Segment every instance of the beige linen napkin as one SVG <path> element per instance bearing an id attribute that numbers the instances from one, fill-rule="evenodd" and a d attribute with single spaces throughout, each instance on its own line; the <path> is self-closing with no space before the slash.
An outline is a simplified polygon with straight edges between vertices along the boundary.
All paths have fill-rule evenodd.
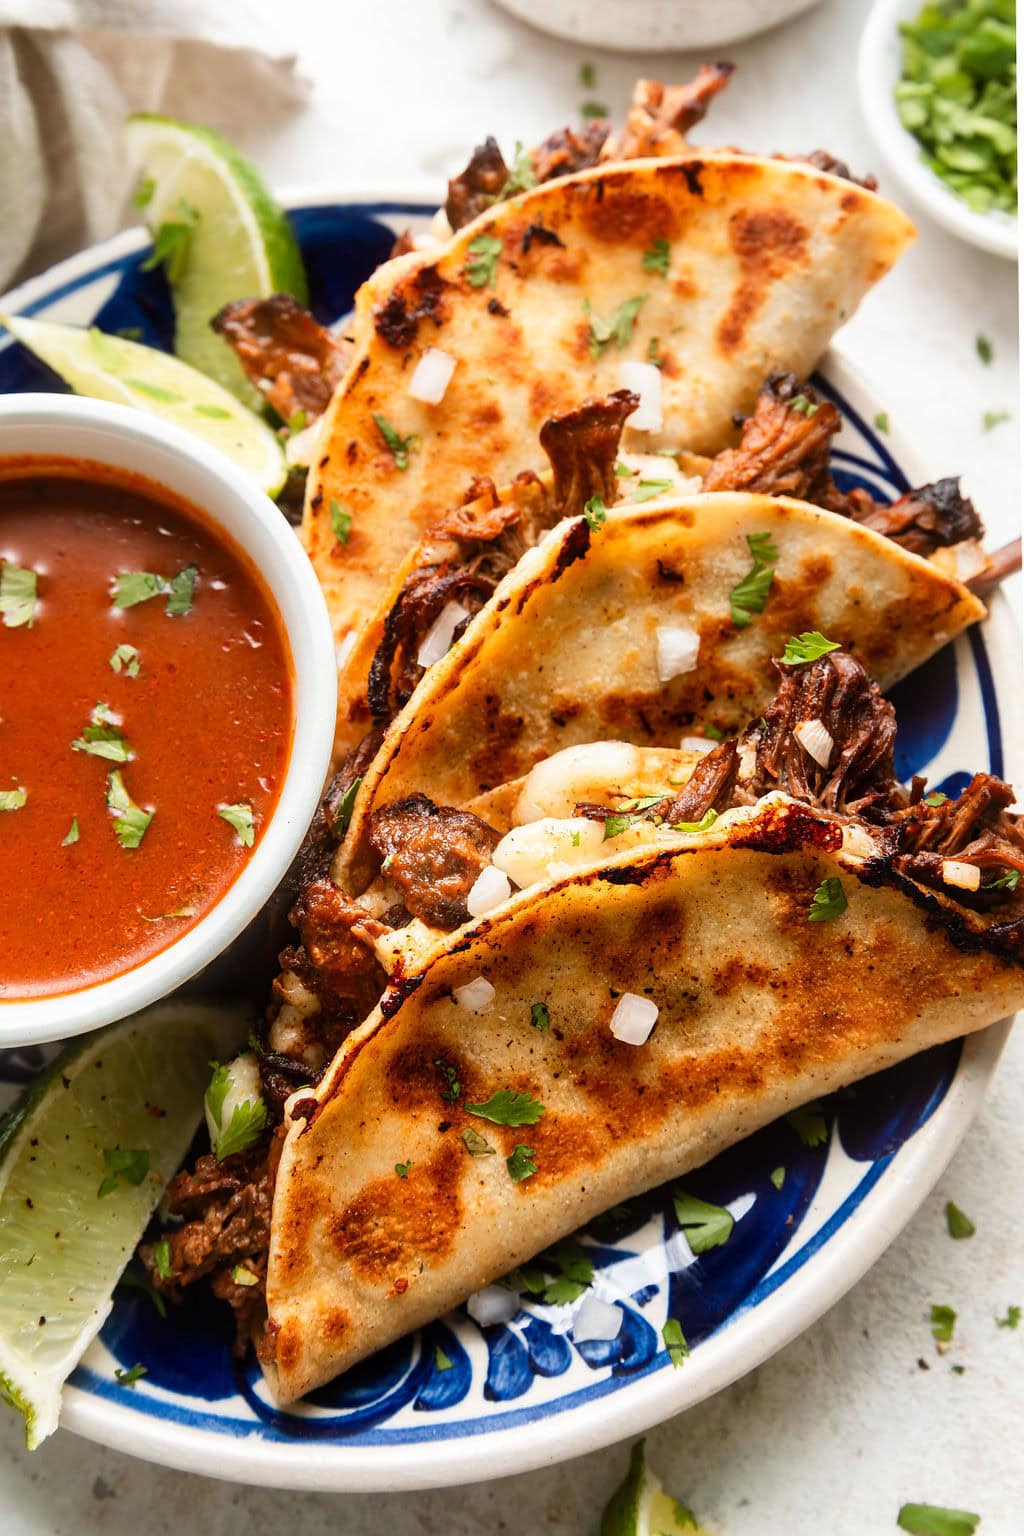
<path id="1" fill-rule="evenodd" d="M 128 161 L 120 129 L 131 111 L 148 110 L 203 123 L 231 137 L 245 138 L 252 128 L 264 132 L 302 100 L 306 85 L 296 73 L 286 28 L 289 11 L 273 0 L 85 0 L 0 0 L 0 290 L 80 247 L 111 235 L 123 222 L 135 170 Z"/>

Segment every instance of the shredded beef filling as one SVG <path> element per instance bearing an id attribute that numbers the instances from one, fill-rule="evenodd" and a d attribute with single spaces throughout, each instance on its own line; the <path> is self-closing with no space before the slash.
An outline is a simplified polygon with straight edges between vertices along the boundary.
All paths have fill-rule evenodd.
<path id="1" fill-rule="evenodd" d="M 452 230 L 456 231 L 469 223 L 499 199 L 508 180 L 509 171 L 496 140 L 490 136 L 475 149 L 467 166 L 458 176 L 449 181 L 445 212 Z"/>
<path id="2" fill-rule="evenodd" d="M 227 304 L 211 322 L 212 328 L 230 344 L 251 383 L 264 395 L 283 421 L 289 422 L 298 410 L 304 411 L 307 425 L 323 414 L 348 365 L 352 347 L 333 335 L 288 294 L 276 294 L 264 300 L 246 299 Z"/>
<path id="3" fill-rule="evenodd" d="M 640 405 L 639 396 L 627 390 L 618 390 L 603 399 L 589 401 L 575 410 L 550 418 L 540 429 L 540 442 L 550 462 L 554 478 L 554 499 L 560 518 L 581 515 L 591 498 L 598 496 L 609 506 L 617 497 L 615 470 L 623 430 L 628 418 Z"/>
<path id="4" fill-rule="evenodd" d="M 596 165 L 600 161 L 602 149 L 611 131 L 611 123 L 603 118 L 595 118 L 580 127 L 567 126 L 554 132 L 531 152 L 531 160 L 537 183 L 543 183 L 564 175 L 573 174 Z"/>
<path id="5" fill-rule="evenodd" d="M 719 813 L 731 804 L 736 781 L 738 762 L 736 742 L 726 741 L 719 744 L 704 756 L 684 788 L 659 808 L 662 818 L 670 824 L 699 822 L 711 809 Z"/>
<path id="6" fill-rule="evenodd" d="M 449 807 L 440 807 L 421 794 L 375 810 L 370 819 L 368 841 L 381 862 L 381 874 L 400 891 L 407 911 L 432 927 L 452 929 L 469 920 L 466 898 L 500 840 L 500 834 L 475 815 Z"/>
<path id="7" fill-rule="evenodd" d="M 713 98 L 729 83 L 735 67 L 730 63 L 703 63 L 693 81 L 669 86 L 653 80 L 637 80 L 623 132 L 606 140 L 601 155 L 603 162 L 652 157 L 664 157 L 684 153 L 689 146 L 686 137 L 690 129 L 703 119 Z"/>

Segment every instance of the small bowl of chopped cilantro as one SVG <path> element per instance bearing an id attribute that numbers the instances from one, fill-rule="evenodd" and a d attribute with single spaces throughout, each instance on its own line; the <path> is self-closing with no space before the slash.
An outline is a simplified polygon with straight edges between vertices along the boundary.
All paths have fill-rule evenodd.
<path id="1" fill-rule="evenodd" d="M 1017 137 L 1015 0 L 877 0 L 862 36 L 859 64 L 860 93 L 868 126 L 891 171 L 918 204 L 948 230 L 986 250 L 1013 259 L 1017 256 Z"/>

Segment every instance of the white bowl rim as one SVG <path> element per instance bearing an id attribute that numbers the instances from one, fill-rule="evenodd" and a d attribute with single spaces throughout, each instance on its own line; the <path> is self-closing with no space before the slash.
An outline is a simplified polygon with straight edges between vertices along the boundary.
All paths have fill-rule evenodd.
<path id="1" fill-rule="evenodd" d="M 296 535 L 274 503 L 220 451 L 171 423 L 119 404 L 59 393 L 0 394 L 0 431 L 15 427 L 53 432 L 53 447 L 29 453 L 88 459 L 139 474 L 179 495 L 170 465 L 183 460 L 208 488 L 210 502 L 199 507 L 215 530 L 224 522 L 216 503 L 236 509 L 229 535 L 257 566 L 274 603 L 291 654 L 293 719 L 292 743 L 278 799 L 250 859 L 213 907 L 190 929 L 157 954 L 122 973 L 71 992 L 0 1002 L 0 1047 L 25 1046 L 77 1035 L 124 1017 L 168 995 L 218 957 L 258 914 L 287 872 L 315 812 L 329 767 L 334 735 L 337 679 L 333 635 L 323 595 Z M 71 452 L 61 441 L 68 427 L 96 432 L 95 451 Z M 273 549 L 274 561 L 256 559 L 255 542 Z"/>
<path id="2" fill-rule="evenodd" d="M 989 213 L 975 212 L 936 176 L 921 159 L 919 143 L 900 121 L 892 92 L 899 75 L 899 23 L 920 13 L 925 0 L 875 0 L 863 29 L 858 54 L 858 86 L 864 119 L 877 149 L 896 179 L 922 210 L 951 233 L 988 252 L 1015 261 L 1018 255 L 1018 218 L 999 210 Z"/>

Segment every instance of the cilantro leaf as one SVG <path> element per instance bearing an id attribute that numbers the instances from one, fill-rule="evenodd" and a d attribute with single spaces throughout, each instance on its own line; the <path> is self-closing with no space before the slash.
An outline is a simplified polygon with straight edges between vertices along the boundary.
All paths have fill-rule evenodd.
<path id="1" fill-rule="evenodd" d="M 537 1171 L 537 1166 L 534 1160 L 536 1155 L 533 1149 L 523 1144 L 516 1144 L 512 1154 L 506 1160 L 506 1165 L 510 1176 L 514 1182 L 521 1182 L 535 1175 Z"/>
<path id="2" fill-rule="evenodd" d="M 670 258 L 670 248 L 668 240 L 664 238 L 658 238 L 642 254 L 642 265 L 644 270 L 665 277 L 668 273 Z"/>
<path id="3" fill-rule="evenodd" d="M 947 1227 L 950 1237 L 959 1240 L 969 1238 L 975 1234 L 976 1229 L 973 1223 L 959 1207 L 953 1201 L 948 1201 L 945 1208 Z"/>
<path id="4" fill-rule="evenodd" d="M 224 1102 L 232 1081 L 232 1077 L 228 1063 L 218 1064 L 214 1062 L 210 1064 L 215 1068 L 205 1096 L 206 1105 L 215 1124 L 220 1129 Z"/>
<path id="5" fill-rule="evenodd" d="M 690 1351 L 679 1320 L 669 1316 L 662 1330 L 662 1336 L 674 1369 L 682 1366 Z"/>
<path id="6" fill-rule="evenodd" d="M 255 833 L 254 814 L 251 806 L 245 802 L 218 807 L 217 814 L 234 829 L 242 846 L 249 848 L 253 847 Z"/>
<path id="7" fill-rule="evenodd" d="M 840 649 L 839 643 L 829 640 L 818 631 L 802 632 L 799 636 L 791 638 L 787 641 L 782 658 L 784 664 L 792 666 L 802 665 L 816 660 L 829 653 Z"/>
<path id="8" fill-rule="evenodd" d="M 170 1278 L 171 1274 L 170 1245 L 168 1239 L 164 1238 L 158 1241 L 153 1247 L 153 1258 L 155 1271 L 159 1278 L 164 1279 Z"/>
<path id="9" fill-rule="evenodd" d="M 805 394 L 801 393 L 789 401 L 789 409 L 796 413 L 810 417 L 814 415 L 819 408 L 818 404 L 810 400 Z"/>
<path id="10" fill-rule="evenodd" d="M 997 1327 L 1016 1330 L 1020 1322 L 1022 1314 L 1022 1308 L 1018 1305 L 1012 1304 L 1008 1306 L 1006 1314 L 1003 1317 L 995 1319 Z"/>
<path id="11" fill-rule="evenodd" d="M 0 812 L 12 812 L 23 807 L 27 801 L 28 795 L 24 787 L 20 786 L 14 789 L 0 791 Z"/>
<path id="12" fill-rule="evenodd" d="M 718 813 L 713 807 L 709 808 L 698 822 L 689 822 L 685 821 L 671 824 L 673 830 L 688 833 L 699 833 L 707 830 L 717 821 Z"/>
<path id="13" fill-rule="evenodd" d="M 123 572 L 116 577 L 113 585 L 111 600 L 114 607 L 124 609 L 149 600 L 166 592 L 169 585 L 165 577 L 150 572 Z"/>
<path id="14" fill-rule="evenodd" d="M 874 425 L 877 430 L 887 435 L 890 431 L 890 422 L 888 413 L 884 412 L 877 412 L 874 417 Z"/>
<path id="15" fill-rule="evenodd" d="M 932 1304 L 930 1310 L 930 1318 L 932 1337 L 940 1344 L 947 1344 L 951 1342 L 953 1337 L 958 1313 L 951 1306 L 944 1304 Z"/>
<path id="16" fill-rule="evenodd" d="M 1021 879 L 1021 870 L 1013 869 L 990 881 L 982 882 L 981 889 L 1005 889 L 1011 892 L 1016 891 Z"/>
<path id="17" fill-rule="evenodd" d="M 640 479 L 632 498 L 633 502 L 644 502 L 655 498 L 671 490 L 674 482 L 670 479 Z"/>
<path id="18" fill-rule="evenodd" d="M 461 1139 L 470 1155 L 475 1157 L 496 1155 L 496 1149 L 478 1132 L 472 1127 L 466 1127 L 461 1134 Z"/>
<path id="19" fill-rule="evenodd" d="M 105 703 L 97 703 L 91 712 L 90 723 L 83 730 L 82 735 L 71 743 L 71 749 L 115 762 L 123 763 L 132 760 L 134 755 L 118 725 L 117 718 Z"/>
<path id="20" fill-rule="evenodd" d="M 138 849 L 155 813 L 144 811 L 132 801 L 118 770 L 114 770 L 108 775 L 107 809 L 115 814 L 114 825 L 115 833 L 121 846 L 126 849 Z"/>
<path id="21" fill-rule="evenodd" d="M 563 1275 L 559 1275 L 546 1284 L 543 1294 L 543 1301 L 549 1305 L 566 1305 L 578 1299 L 587 1290 L 587 1285 Z"/>
<path id="22" fill-rule="evenodd" d="M 610 114 L 607 106 L 602 103 L 592 100 L 586 100 L 581 104 L 580 115 L 585 120 L 601 118 L 608 118 Z"/>
<path id="23" fill-rule="evenodd" d="M 725 733 L 712 723 L 704 726 L 703 734 L 707 738 L 719 742 L 725 740 Z"/>
<path id="24" fill-rule="evenodd" d="M 67 834 L 62 841 L 61 846 L 65 847 L 70 846 L 78 842 L 80 834 L 77 816 L 74 816 Z"/>
<path id="25" fill-rule="evenodd" d="M 415 446 L 415 434 L 403 438 L 382 414 L 373 413 L 373 420 L 391 453 L 397 469 L 404 472 L 408 467 L 408 456 Z"/>
<path id="26" fill-rule="evenodd" d="M 745 535 L 750 553 L 754 560 L 763 564 L 774 564 L 779 558 L 778 550 L 772 536 L 768 531 Z"/>
<path id="27" fill-rule="evenodd" d="M 434 1358 L 435 1368 L 440 1372 L 444 1372 L 453 1368 L 453 1362 L 449 1356 L 443 1350 L 440 1345 L 435 1346 Z"/>
<path id="28" fill-rule="evenodd" d="M 686 1237 L 692 1253 L 698 1255 L 724 1244 L 731 1235 L 735 1225 L 735 1219 L 729 1211 L 724 1208 L 704 1201 L 684 1191 L 677 1191 L 673 1196 L 676 1218 Z"/>
<path id="29" fill-rule="evenodd" d="M 218 1162 L 239 1152 L 247 1150 L 259 1141 L 266 1124 L 267 1114 L 266 1105 L 262 1098 L 246 1100 L 234 1106 L 227 1128 L 218 1134 L 215 1151 Z"/>
<path id="30" fill-rule="evenodd" d="M 531 1026 L 544 1032 L 550 1028 L 550 1011 L 547 1004 L 543 1002 L 534 1002 L 531 1006 Z"/>
<path id="31" fill-rule="evenodd" d="M 344 792 L 332 816 L 334 836 L 338 839 L 343 838 L 349 827 L 355 803 L 362 781 L 362 776 L 358 776 L 348 787 Z"/>
<path id="32" fill-rule="evenodd" d="M 524 147 L 522 141 L 516 140 L 512 165 L 505 182 L 498 195 L 499 200 L 506 199 L 520 192 L 532 189 L 538 183 L 530 153 Z"/>
<path id="33" fill-rule="evenodd" d="M 481 1103 L 466 1103 L 464 1107 L 468 1113 L 495 1123 L 513 1127 L 536 1124 L 546 1108 L 527 1093 L 517 1093 L 510 1089 L 502 1089 L 493 1093 L 489 1099 Z"/>
<path id="34" fill-rule="evenodd" d="M 980 1515 L 933 1505 L 907 1503 L 902 1506 L 897 1517 L 897 1526 L 909 1536 L 972 1536 L 980 1522 Z"/>
<path id="35" fill-rule="evenodd" d="M 351 511 L 342 507 L 336 499 L 332 497 L 329 503 L 331 527 L 337 541 L 346 546 L 349 542 L 353 515 Z"/>
<path id="36" fill-rule="evenodd" d="M 786 1175 L 786 1170 L 784 1165 L 779 1165 L 770 1173 L 769 1178 L 772 1185 L 777 1191 L 781 1191 L 783 1187 Z"/>
<path id="37" fill-rule="evenodd" d="M 445 1062 L 441 1057 L 433 1061 L 440 1073 L 445 1085 L 441 1091 L 442 1098 L 449 1103 L 455 1103 L 461 1091 L 461 1085 L 456 1068 Z"/>
<path id="38" fill-rule="evenodd" d="M 820 1104 L 815 1101 L 787 1114 L 785 1118 L 787 1123 L 796 1133 L 806 1148 L 813 1149 L 826 1143 L 828 1139 L 828 1126 Z"/>
<path id="39" fill-rule="evenodd" d="M 605 817 L 604 824 L 604 841 L 616 837 L 632 825 L 632 818 L 628 815 L 610 815 Z"/>
<path id="40" fill-rule="evenodd" d="M 596 361 L 613 341 L 620 349 L 627 346 L 631 338 L 639 310 L 649 295 L 641 294 L 625 300 L 605 318 L 590 313 L 589 345 L 591 357 Z"/>
<path id="41" fill-rule="evenodd" d="M 754 562 L 752 568 L 730 592 L 730 616 L 735 627 L 747 627 L 752 623 L 752 614 L 764 611 L 774 575 L 774 563 L 778 558 L 778 552 L 770 533 L 754 533 L 746 536 L 747 545 Z"/>
<path id="42" fill-rule="evenodd" d="M 664 354 L 660 352 L 659 338 L 656 336 L 651 336 L 648 341 L 647 354 L 647 359 L 652 365 L 660 369 L 664 367 L 666 359 Z"/>
<path id="43" fill-rule="evenodd" d="M 818 887 L 808 910 L 807 920 L 811 922 L 821 922 L 833 920 L 847 909 L 848 903 L 845 891 L 839 878 L 832 876 L 824 879 Z"/>
<path id="44" fill-rule="evenodd" d="M 579 68 L 579 82 L 581 86 L 587 89 L 592 89 L 596 82 L 596 71 L 594 65 L 589 62 L 583 62 Z"/>
<path id="45" fill-rule="evenodd" d="M 0 567 L 0 613 L 3 617 L 4 626 L 10 628 L 25 626 L 32 627 L 38 600 L 37 593 L 37 573 L 33 570 L 17 566 L 6 560 Z"/>
<path id="46" fill-rule="evenodd" d="M 1010 413 L 1006 411 L 985 411 L 982 420 L 983 429 L 986 433 L 991 431 L 997 426 L 1010 420 Z"/>
<path id="47" fill-rule="evenodd" d="M 139 675 L 140 667 L 139 653 L 136 647 L 125 642 L 117 646 L 109 658 L 109 665 L 112 671 L 118 674 L 124 671 L 128 677 L 134 679 Z"/>
<path id="48" fill-rule="evenodd" d="M 115 1368 L 114 1376 L 117 1384 L 130 1388 L 134 1388 L 138 1380 L 148 1374 L 148 1368 L 138 1363 L 129 1369 Z"/>
<path id="49" fill-rule="evenodd" d="M 144 1181 L 149 1171 L 150 1163 L 150 1154 L 148 1149 L 128 1149 L 114 1148 L 104 1150 L 102 1155 L 106 1171 L 97 1191 L 97 1197 L 102 1199 L 114 1191 L 119 1185 L 138 1186 Z"/>
<path id="50" fill-rule="evenodd" d="M 167 616 L 185 616 L 191 611 L 195 584 L 198 573 L 197 566 L 191 565 L 182 569 L 170 580 L 166 610 Z"/>
<path id="51" fill-rule="evenodd" d="M 141 263 L 141 270 L 147 271 L 164 264 L 169 283 L 175 284 L 181 281 L 186 269 L 192 235 L 199 218 L 198 211 L 183 200 L 179 200 L 176 211 L 178 217 L 162 222 L 154 233 L 152 249 L 146 260 Z"/>
<path id="52" fill-rule="evenodd" d="M 399 1178 L 406 1179 L 410 1170 L 412 1165 L 412 1161 L 407 1161 L 403 1163 L 396 1163 L 394 1166 L 395 1172 Z"/>
<path id="53" fill-rule="evenodd" d="M 587 500 L 584 507 L 584 517 L 589 528 L 593 531 L 597 531 L 607 521 L 607 509 L 603 499 L 600 495 L 595 495 Z"/>
<path id="54" fill-rule="evenodd" d="M 994 349 L 991 340 L 983 334 L 979 334 L 976 339 L 976 348 L 979 359 L 986 365 L 990 364 L 993 360 L 994 354 Z"/>
<path id="55" fill-rule="evenodd" d="M 473 288 L 496 287 L 497 264 L 502 252 L 503 246 L 501 237 L 482 235 L 473 238 L 468 247 L 469 258 L 464 269 L 467 281 Z"/>
<path id="56" fill-rule="evenodd" d="M 524 1265 L 512 1271 L 496 1283 L 519 1293 L 524 1292 L 533 1295 L 542 1295 L 548 1283 L 543 1271 L 535 1265 Z"/>

